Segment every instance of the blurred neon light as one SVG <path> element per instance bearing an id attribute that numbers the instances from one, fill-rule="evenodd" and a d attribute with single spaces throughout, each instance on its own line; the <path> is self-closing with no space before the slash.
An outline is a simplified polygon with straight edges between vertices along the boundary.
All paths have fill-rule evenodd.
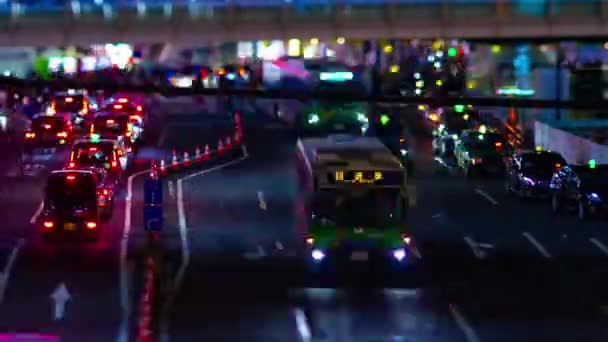
<path id="1" fill-rule="evenodd" d="M 354 76 L 352 72 L 323 72 L 320 74 L 320 78 L 322 81 L 339 82 L 353 80 Z"/>
<path id="2" fill-rule="evenodd" d="M 509 88 L 501 88 L 496 91 L 497 95 L 503 95 L 524 96 L 532 96 L 536 93 L 533 89 L 529 89 Z"/>

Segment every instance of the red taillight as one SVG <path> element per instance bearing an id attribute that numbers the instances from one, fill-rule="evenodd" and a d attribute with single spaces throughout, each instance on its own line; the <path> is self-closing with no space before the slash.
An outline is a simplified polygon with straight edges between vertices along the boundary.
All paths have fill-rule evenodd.
<path id="1" fill-rule="evenodd" d="M 130 118 L 132 120 L 140 121 L 141 119 L 142 118 L 138 115 L 131 115 Z"/>
<path id="2" fill-rule="evenodd" d="M 127 103 L 128 101 L 128 99 L 126 98 L 122 98 L 118 99 L 118 102 L 121 103 Z"/>
<path id="3" fill-rule="evenodd" d="M 66 138 L 67 136 L 67 132 L 63 131 L 61 132 L 59 132 L 55 135 L 58 137 L 62 138 Z"/>
<path id="4" fill-rule="evenodd" d="M 121 109 L 124 107 L 122 105 L 118 104 L 117 104 L 112 107 L 115 109 Z"/>
<path id="5" fill-rule="evenodd" d="M 73 102 L 73 98 L 71 97 L 67 97 L 66 99 L 65 97 L 65 102 L 67 103 L 71 103 Z"/>
<path id="6" fill-rule="evenodd" d="M 51 129 L 51 125 L 49 124 L 45 124 L 44 127 L 46 129 Z"/>
<path id="7" fill-rule="evenodd" d="M 110 192 L 106 189 L 103 189 L 102 192 L 103 195 L 108 195 L 109 193 Z"/>
<path id="8" fill-rule="evenodd" d="M 315 240 L 313 239 L 315 238 L 309 237 L 306 239 L 306 243 L 309 245 L 313 245 Z"/>
<path id="9" fill-rule="evenodd" d="M 405 138 L 404 137 L 400 137 L 399 140 L 400 143 L 405 143 Z"/>
<path id="10" fill-rule="evenodd" d="M 110 119 L 109 119 L 105 122 L 108 124 L 113 124 L 116 122 L 114 120 Z M 116 109 L 116 106 L 115 107 Z"/>
<path id="11" fill-rule="evenodd" d="M 126 137 L 131 137 L 132 133 L 131 131 L 128 131 L 125 133 Z"/>
<path id="12" fill-rule="evenodd" d="M 93 152 L 97 151 L 97 148 L 95 147 L 91 147 L 90 146 L 89 151 Z"/>
<path id="13" fill-rule="evenodd" d="M 44 221 L 43 226 L 44 228 L 48 229 L 53 228 L 54 224 L 52 221 Z"/>
<path id="14" fill-rule="evenodd" d="M 97 228 L 97 223 L 93 222 L 87 222 L 86 226 L 87 228 L 92 230 Z"/>
<path id="15" fill-rule="evenodd" d="M 142 106 L 139 106 L 139 104 L 136 108 L 137 111 L 140 112 L 143 110 Z"/>
<path id="16" fill-rule="evenodd" d="M 561 168 L 562 165 L 560 163 L 556 163 L 555 166 L 556 170 L 557 169 Z"/>
<path id="17" fill-rule="evenodd" d="M 117 161 L 112 161 L 111 163 L 111 167 L 116 168 L 118 165 Z"/>
<path id="18" fill-rule="evenodd" d="M 31 139 L 35 138 L 35 133 L 33 132 L 26 132 L 25 135 L 26 139 Z"/>
<path id="19" fill-rule="evenodd" d="M 72 181 L 73 179 L 74 181 L 76 177 L 73 175 L 70 175 L 66 176 L 66 179 Z"/>

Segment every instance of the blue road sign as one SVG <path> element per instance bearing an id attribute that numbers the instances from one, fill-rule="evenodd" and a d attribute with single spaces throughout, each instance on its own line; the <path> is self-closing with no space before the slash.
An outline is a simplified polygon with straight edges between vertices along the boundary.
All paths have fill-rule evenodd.
<path id="1" fill-rule="evenodd" d="M 158 179 L 149 178 L 145 180 L 144 189 L 144 202 L 146 206 L 151 204 L 158 205 L 162 205 L 163 201 L 162 196 L 162 182 Z"/>
<path id="2" fill-rule="evenodd" d="M 157 232 L 162 230 L 163 223 L 162 194 L 162 182 L 158 179 L 149 178 L 145 180 L 144 187 L 144 217 L 145 231 L 152 232 Z"/>
<path id="3" fill-rule="evenodd" d="M 157 232 L 162 231 L 163 223 L 163 213 L 162 206 L 158 205 L 145 205 L 144 208 L 144 215 L 145 231 L 150 232 Z"/>

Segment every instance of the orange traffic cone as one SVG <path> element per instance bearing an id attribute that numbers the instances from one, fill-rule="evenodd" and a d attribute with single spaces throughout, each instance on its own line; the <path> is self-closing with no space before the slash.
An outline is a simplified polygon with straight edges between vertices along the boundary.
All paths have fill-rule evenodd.
<path id="1" fill-rule="evenodd" d="M 183 157 L 183 163 L 185 166 L 189 166 L 190 162 L 189 157 L 189 155 L 187 151 L 185 151 Z"/>
<path id="2" fill-rule="evenodd" d="M 198 162 L 200 162 L 202 158 L 201 151 L 199 147 L 200 146 L 196 146 L 195 153 L 195 160 Z"/>
<path id="3" fill-rule="evenodd" d="M 158 178 L 158 170 L 157 166 L 156 161 L 151 161 L 150 164 L 150 173 L 149 177 L 154 179 Z"/>
<path id="4" fill-rule="evenodd" d="M 223 143 L 221 139 L 218 139 L 217 153 L 220 154 L 222 154 L 224 149 Z"/>
<path id="5" fill-rule="evenodd" d="M 204 154 L 203 158 L 205 159 L 209 159 L 210 155 L 210 149 L 208 144 L 206 144 L 205 147 Z"/>
<path id="6" fill-rule="evenodd" d="M 240 138 L 238 130 L 235 130 L 234 135 L 234 141 L 235 145 L 238 145 L 240 142 Z"/>
<path id="7" fill-rule="evenodd" d="M 175 169 L 176 167 L 177 169 L 178 165 L 177 153 L 175 149 L 172 152 L 172 165 Z"/>
<path id="8" fill-rule="evenodd" d="M 165 160 L 164 159 L 160 161 L 160 167 L 159 169 L 161 174 L 165 174 L 166 172 L 165 164 Z"/>
<path id="9" fill-rule="evenodd" d="M 226 139 L 225 145 L 226 149 L 230 149 L 231 147 L 231 140 L 230 136 L 227 136 Z"/>

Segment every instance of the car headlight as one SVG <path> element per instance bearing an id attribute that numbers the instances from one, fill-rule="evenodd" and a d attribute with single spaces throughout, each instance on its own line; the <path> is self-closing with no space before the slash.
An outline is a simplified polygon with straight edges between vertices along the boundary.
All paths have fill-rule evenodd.
<path id="1" fill-rule="evenodd" d="M 600 202 L 601 200 L 600 196 L 596 193 L 592 193 L 588 194 L 588 199 L 593 202 Z"/>
<path id="2" fill-rule="evenodd" d="M 400 152 L 401 156 L 405 156 L 403 157 L 407 156 L 408 152 L 407 150 L 403 149 L 401 149 Z"/>

